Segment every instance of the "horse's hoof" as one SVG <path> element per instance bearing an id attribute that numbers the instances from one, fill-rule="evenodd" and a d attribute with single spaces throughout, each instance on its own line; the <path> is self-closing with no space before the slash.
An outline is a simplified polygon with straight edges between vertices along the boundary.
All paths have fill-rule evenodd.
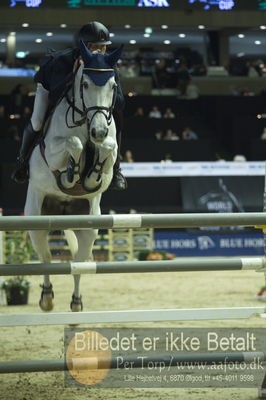
<path id="1" fill-rule="evenodd" d="M 40 285 L 42 289 L 41 296 L 39 303 L 39 305 L 43 312 L 44 311 L 50 311 L 53 309 L 53 305 L 54 293 L 52 289 L 52 284 L 48 287 L 43 286 L 45 285 Z"/>
<path id="2" fill-rule="evenodd" d="M 71 303 L 70 302 L 70 307 L 72 312 L 79 312 L 83 310 L 82 296 L 76 297 L 73 293 Z"/>

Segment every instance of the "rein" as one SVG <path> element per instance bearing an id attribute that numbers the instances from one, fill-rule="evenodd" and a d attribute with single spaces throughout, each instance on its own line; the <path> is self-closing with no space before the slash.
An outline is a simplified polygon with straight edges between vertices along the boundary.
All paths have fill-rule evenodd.
<path id="1" fill-rule="evenodd" d="M 114 88 L 114 92 L 111 107 L 97 106 L 86 107 L 82 88 L 83 86 L 83 73 L 80 82 L 80 97 L 82 101 L 82 109 L 78 108 L 76 104 L 74 89 L 75 78 L 77 73 L 78 69 L 76 69 L 73 78 L 71 89 L 71 97 L 69 97 L 69 92 L 65 95 L 68 105 L 69 105 L 65 115 L 65 121 L 68 128 L 74 128 L 83 125 L 87 120 L 89 125 L 91 124 L 94 118 L 98 113 L 102 113 L 106 119 L 108 127 L 110 126 L 112 119 L 112 115 L 114 108 L 116 100 L 117 94 L 117 87 Z M 72 126 L 68 122 L 68 116 L 71 110 L 72 112 Z M 89 111 L 95 111 L 90 120 L 88 119 L 87 115 Z M 75 112 L 79 114 L 81 118 L 78 120 L 75 119 Z M 93 69 L 97 71 L 101 72 L 104 70 L 98 69 Z"/>

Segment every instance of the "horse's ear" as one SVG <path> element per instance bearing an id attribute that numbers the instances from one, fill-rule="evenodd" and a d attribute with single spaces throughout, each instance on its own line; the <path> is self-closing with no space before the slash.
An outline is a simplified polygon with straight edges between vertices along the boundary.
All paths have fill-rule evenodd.
<path id="1" fill-rule="evenodd" d="M 92 54 L 83 41 L 84 40 L 80 40 L 79 45 L 81 52 L 81 56 L 83 60 L 85 65 L 90 63 L 91 57 L 92 59 Z"/>
<path id="2" fill-rule="evenodd" d="M 114 67 L 116 63 L 119 59 L 122 53 L 124 45 L 121 45 L 120 47 L 109 54 L 105 55 L 106 60 L 108 64 L 112 67 Z"/>

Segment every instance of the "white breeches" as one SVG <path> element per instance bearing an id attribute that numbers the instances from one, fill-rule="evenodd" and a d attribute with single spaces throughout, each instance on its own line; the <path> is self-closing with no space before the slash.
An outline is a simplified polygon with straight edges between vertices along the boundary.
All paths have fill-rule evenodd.
<path id="1" fill-rule="evenodd" d="M 48 98 L 49 94 L 49 91 L 44 88 L 41 83 L 37 83 L 37 87 L 35 99 L 34 103 L 34 107 L 31 119 L 32 126 L 35 131 L 39 131 L 42 127 L 43 125 L 44 119 L 48 106 L 49 102 Z"/>

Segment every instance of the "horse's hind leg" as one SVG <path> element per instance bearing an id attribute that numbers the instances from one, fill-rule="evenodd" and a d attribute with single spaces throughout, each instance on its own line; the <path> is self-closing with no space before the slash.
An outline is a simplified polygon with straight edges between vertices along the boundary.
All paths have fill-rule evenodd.
<path id="1" fill-rule="evenodd" d="M 91 230 L 87 231 L 75 231 L 78 243 L 78 251 L 74 257 L 74 261 L 80 262 L 85 261 L 92 261 L 93 259 L 92 252 L 92 248 L 97 235 L 97 230 Z M 82 298 L 80 294 L 80 275 L 74 275 L 74 291 L 72 296 L 72 300 L 70 304 L 71 311 L 77 312 L 78 311 L 82 311 L 83 307 Z"/>
<path id="2" fill-rule="evenodd" d="M 48 231 L 31 231 L 29 232 L 31 239 L 32 244 L 39 257 L 40 261 L 44 263 L 51 263 L 51 255 L 48 243 Z M 53 308 L 53 303 L 54 293 L 52 289 L 52 284 L 51 284 L 49 275 L 44 275 L 44 280 L 43 285 L 41 285 L 42 289 L 41 296 L 39 303 L 40 308 L 44 311 L 51 311 Z"/>

